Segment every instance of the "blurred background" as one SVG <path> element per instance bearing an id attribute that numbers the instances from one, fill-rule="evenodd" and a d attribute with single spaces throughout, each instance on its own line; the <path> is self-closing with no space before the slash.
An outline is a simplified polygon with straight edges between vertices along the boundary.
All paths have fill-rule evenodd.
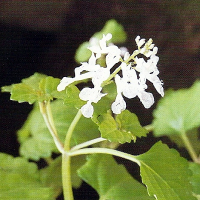
<path id="1" fill-rule="evenodd" d="M 158 55 L 160 59 L 158 66 L 160 73 L 160 77 L 164 82 L 164 89 L 172 88 L 176 89 L 191 86 L 195 80 L 200 77 L 200 0 L 194 0 L 120 0 L 100 1 L 95 0 L 91 1 L 87 0 L 51 0 L 47 1 L 25 0 L 27 1 L 2 0 L 0 5 L 0 86 L 8 85 L 20 82 L 22 78 L 28 77 L 35 72 L 39 72 L 56 77 L 61 78 L 65 76 L 73 75 L 74 67 L 80 65 L 74 62 L 75 51 L 81 43 L 88 40 L 96 32 L 101 30 L 108 19 L 115 19 L 124 26 L 128 39 L 124 46 L 128 47 L 130 52 L 135 49 L 135 38 L 138 34 L 143 38 L 152 38 L 159 49 Z M 17 156 L 19 147 L 16 138 L 16 132 L 22 125 L 32 107 L 26 103 L 20 104 L 10 101 L 8 94 L 0 93 L 0 151 Z M 144 109 L 139 101 L 131 101 L 127 104 L 129 109 L 137 114 L 143 126 L 152 122 L 152 111 L 156 105 L 152 108 L 148 110 Z M 140 140 L 135 148 L 131 147 L 131 150 L 129 144 L 123 148 L 130 153 L 136 154 L 146 151 L 151 145 L 151 143 L 143 145 L 144 140 Z M 81 199 L 88 199 L 91 192 L 84 187 L 77 194 L 77 199 L 84 193 Z M 154 94 L 157 100 L 161 97 L 155 93 Z M 131 172 L 128 161 L 126 165 Z M 94 199 L 98 197 L 94 195 Z"/>

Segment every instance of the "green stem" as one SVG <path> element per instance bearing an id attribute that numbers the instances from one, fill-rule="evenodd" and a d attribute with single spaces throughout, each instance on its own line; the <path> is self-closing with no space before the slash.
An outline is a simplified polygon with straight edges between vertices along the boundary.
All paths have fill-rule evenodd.
<path id="1" fill-rule="evenodd" d="M 82 115 L 80 108 L 73 120 L 71 124 L 70 125 L 69 130 L 68 128 L 67 134 L 65 140 L 64 149 L 67 153 L 70 149 L 70 147 L 71 139 L 72 135 L 75 128 Z"/>
<path id="2" fill-rule="evenodd" d="M 141 165 L 140 161 L 136 158 L 136 156 L 131 155 L 127 153 L 121 152 L 117 150 L 105 148 L 83 148 L 85 149 L 76 150 L 78 151 L 69 152 L 70 156 L 74 156 L 86 154 L 93 154 L 97 153 L 104 154 L 108 154 L 119 157 L 129 160 L 136 163 L 140 166 Z"/>
<path id="3" fill-rule="evenodd" d="M 144 127 L 147 131 L 152 132 L 154 128 L 152 124 L 150 124 L 143 127 L 143 129 Z"/>
<path id="4" fill-rule="evenodd" d="M 108 139 L 101 138 L 98 138 L 91 140 L 77 145 L 71 148 L 70 152 L 81 149 L 82 148 L 87 147 L 94 144 L 107 140 Z"/>
<path id="5" fill-rule="evenodd" d="M 194 162 L 199 163 L 197 154 L 196 153 L 190 141 L 185 132 L 183 132 L 180 137 L 181 137 L 185 145 L 185 146 L 189 153 L 191 157 Z"/>
<path id="6" fill-rule="evenodd" d="M 49 121 L 49 123 L 50 123 L 54 133 L 56 134 L 54 135 L 58 135 L 57 132 L 54 122 L 54 121 L 51 109 L 50 101 L 49 100 L 46 104 L 46 110 Z"/>
<path id="7" fill-rule="evenodd" d="M 73 120 L 67 132 L 66 139 L 65 137 L 64 152 L 66 153 L 63 153 L 62 158 L 62 176 L 63 188 L 64 198 L 67 200 L 72 200 L 74 199 L 73 195 L 71 179 L 71 166 L 70 168 L 71 161 L 71 157 L 68 152 L 69 152 L 71 147 L 70 148 L 71 139 L 73 132 L 76 126 L 82 115 L 81 110 L 79 110 Z"/>
<path id="8" fill-rule="evenodd" d="M 51 122 L 53 119 L 50 120 L 49 117 L 47 110 L 47 105 L 49 103 L 45 102 L 39 102 L 40 111 L 44 119 L 46 125 L 49 131 L 52 136 L 56 146 L 58 150 L 62 153 L 64 152 L 64 148 L 62 142 L 61 143 L 59 136 L 58 138 L 57 132 L 54 126 L 54 125 L 51 124 Z M 48 108 L 49 110 L 50 108 L 50 107 Z"/>
<path id="9" fill-rule="evenodd" d="M 71 177 L 71 165 L 70 167 L 71 161 L 71 157 L 66 153 L 67 154 L 62 154 L 62 177 L 63 189 L 64 199 L 67 200 L 74 200 L 72 188 Z"/>
<path id="10" fill-rule="evenodd" d="M 115 77 L 116 74 L 121 70 L 121 66 L 119 66 L 119 67 L 115 69 L 115 70 L 108 78 L 108 79 L 104 81 L 101 85 L 102 89 L 105 85 L 107 85 L 108 82 L 114 77 Z"/>

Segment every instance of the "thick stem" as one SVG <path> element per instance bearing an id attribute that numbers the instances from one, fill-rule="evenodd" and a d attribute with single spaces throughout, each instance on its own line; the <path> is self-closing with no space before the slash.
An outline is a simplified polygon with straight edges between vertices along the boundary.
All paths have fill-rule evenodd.
<path id="1" fill-rule="evenodd" d="M 62 154 L 62 177 L 63 189 L 64 199 L 67 200 L 74 200 L 72 188 L 71 177 L 71 165 L 70 167 L 71 161 L 71 157 L 66 153 L 67 154 Z"/>
<path id="2" fill-rule="evenodd" d="M 185 132 L 183 132 L 180 137 L 181 137 L 185 145 L 186 149 L 187 149 L 189 154 L 190 154 L 191 157 L 194 162 L 199 163 L 198 157 L 190 141 Z"/>
<path id="3" fill-rule="evenodd" d="M 71 178 L 71 168 L 70 163 L 71 165 L 71 157 L 68 152 L 70 151 L 71 138 L 74 130 L 76 126 L 82 115 L 81 111 L 80 109 L 74 118 L 67 132 L 67 134 L 65 140 L 64 148 L 64 152 L 62 155 L 62 177 L 63 187 L 64 199 L 67 200 L 74 200 L 72 187 Z"/>
<path id="4" fill-rule="evenodd" d="M 68 128 L 67 134 L 65 140 L 64 149 L 67 153 L 70 149 L 70 147 L 71 139 L 72 135 L 75 128 L 82 115 L 80 108 L 73 120 L 71 124 L 70 125 L 69 130 Z"/>
<path id="5" fill-rule="evenodd" d="M 85 149 L 81 149 L 71 152 L 69 152 L 70 156 L 74 156 L 86 154 L 93 154 L 97 153 L 104 154 L 108 154 L 119 157 L 129 160 L 136 163 L 140 166 L 141 164 L 139 160 L 138 160 L 136 156 L 131 155 L 127 153 L 121 152 L 117 150 L 105 148 L 83 148 Z"/>

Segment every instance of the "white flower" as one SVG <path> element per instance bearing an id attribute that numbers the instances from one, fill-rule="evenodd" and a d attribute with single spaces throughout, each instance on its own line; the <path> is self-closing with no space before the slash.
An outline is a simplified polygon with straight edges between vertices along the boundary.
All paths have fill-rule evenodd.
<path id="1" fill-rule="evenodd" d="M 101 92 L 102 88 L 100 87 L 98 88 L 83 88 L 79 94 L 80 99 L 86 101 L 88 101 L 96 103 L 104 96 L 107 95 L 102 93 Z"/>
<path id="2" fill-rule="evenodd" d="M 159 72 L 157 68 L 157 63 L 159 59 L 158 56 L 152 55 L 147 62 L 142 58 L 135 58 L 136 63 L 136 67 L 135 68 L 140 74 L 139 73 L 140 78 L 139 80 L 141 84 L 146 84 L 146 79 L 153 83 L 153 84 L 157 91 L 161 96 L 164 96 L 164 90 L 162 86 L 163 84 L 158 77 Z"/>
<path id="3" fill-rule="evenodd" d="M 137 75 L 135 69 L 132 68 L 131 65 L 128 65 L 128 66 L 124 63 L 121 64 L 122 73 L 123 77 L 122 78 L 118 75 L 115 76 L 115 81 L 117 88 L 117 96 L 114 102 L 111 107 L 112 111 L 116 114 L 120 114 L 122 111 L 126 109 L 126 104 L 122 96 L 122 94 L 126 97 L 130 99 L 136 97 L 137 95 L 145 108 L 149 108 L 153 105 L 154 101 L 154 98 L 152 94 L 145 91 L 145 90 L 147 87 L 147 85 L 146 84 L 141 82 L 137 79 Z"/>
<path id="4" fill-rule="evenodd" d="M 112 113 L 119 114 L 124 110 L 126 109 L 126 103 L 123 98 L 121 92 L 122 94 L 123 86 L 121 81 L 121 77 L 117 74 L 115 77 L 115 81 L 117 88 L 117 95 L 115 100 L 112 104 L 111 106 L 111 110 L 114 112 Z"/>
<path id="5" fill-rule="evenodd" d="M 96 103 L 104 96 L 107 95 L 102 93 L 101 92 L 102 88 L 100 87 L 97 87 L 93 88 L 83 88 L 79 94 L 80 99 L 85 100 L 83 101 L 87 101 L 87 102 L 83 107 L 82 105 L 81 111 L 83 115 L 87 118 L 88 118 L 92 117 L 94 110 L 93 106 L 92 105 L 93 102 Z"/>
<path id="6" fill-rule="evenodd" d="M 100 65 L 96 64 L 96 59 L 97 59 L 94 54 L 92 54 L 87 64 L 87 62 L 82 63 L 82 65 L 76 68 L 75 69 L 75 76 L 74 78 L 66 77 L 63 78 L 57 88 L 58 91 L 62 91 L 63 90 L 70 84 L 76 81 L 82 80 L 86 79 L 91 78 L 94 76 L 95 71 L 97 71 L 100 67 Z M 85 73 L 81 73 L 84 71 L 89 71 Z"/>
<path id="7" fill-rule="evenodd" d="M 123 85 L 123 87 L 122 91 L 124 96 L 128 98 L 135 98 L 133 97 L 137 96 L 138 90 L 138 82 L 137 75 L 135 71 L 131 66 L 130 63 L 128 66 L 124 63 L 121 64 L 122 73 L 123 77 L 121 81 L 121 85 Z"/>
<path id="8" fill-rule="evenodd" d="M 99 45 L 95 45 L 91 47 L 87 48 L 90 50 L 94 53 L 96 53 L 98 58 L 102 55 L 100 54 L 107 54 L 109 51 L 109 47 L 107 47 L 106 42 L 112 38 L 112 34 L 110 34 L 104 35 L 103 33 L 103 37 L 100 41 L 99 39 Z"/>
<path id="9" fill-rule="evenodd" d="M 118 63 L 121 57 L 121 50 L 116 46 L 110 46 L 109 51 L 106 57 L 106 64 L 108 69 L 110 69 L 117 63 Z"/>
<path id="10" fill-rule="evenodd" d="M 140 47 L 143 46 L 145 43 L 145 39 L 140 39 L 140 36 L 137 36 L 135 39 L 136 45 L 137 43 L 138 48 L 142 48 Z"/>
<path id="11" fill-rule="evenodd" d="M 154 86 L 158 93 L 162 96 L 164 96 L 164 90 L 162 86 L 163 85 L 162 81 L 158 77 L 159 72 L 157 68 L 157 64 L 159 60 L 159 56 L 156 56 L 158 49 L 153 43 L 152 45 L 153 40 L 149 39 L 145 44 L 145 39 L 140 39 L 140 35 L 136 37 L 135 40 L 139 50 L 134 51 L 131 56 L 125 47 L 121 49 L 116 46 L 112 44 L 107 45 L 106 42 L 112 38 L 112 34 L 107 34 L 100 40 L 93 38 L 89 41 L 92 46 L 89 49 L 91 50 L 92 54 L 88 62 L 82 62 L 80 67 L 75 68 L 75 78 L 65 77 L 63 78 L 57 88 L 58 91 L 64 90 L 68 85 L 76 81 L 87 79 L 91 79 L 93 85 L 93 89 L 88 87 L 84 88 L 80 91 L 79 96 L 81 100 L 86 101 L 86 104 L 81 107 L 81 111 L 83 115 L 87 118 L 93 117 L 94 108 L 92 104 L 94 103 L 98 103 L 99 100 L 107 94 L 102 93 L 102 86 L 105 80 L 109 80 L 115 75 L 111 75 L 110 72 L 113 67 L 122 60 L 121 55 L 124 61 L 121 64 L 117 70 L 121 69 L 122 73 L 121 77 L 116 73 L 114 79 L 115 80 L 117 91 L 117 95 L 114 101 L 111 106 L 111 110 L 116 114 L 120 114 L 124 110 L 126 109 L 126 103 L 123 96 L 130 99 L 133 98 L 138 97 L 144 106 L 146 108 L 150 108 L 154 102 L 154 98 L 152 94 L 146 91 L 147 87 L 146 80 L 150 81 Z M 103 55 L 101 54 L 105 54 L 106 67 L 99 66 L 96 61 Z M 142 53 L 144 57 L 139 57 Z M 114 70 L 114 74 L 118 71 Z"/>
<path id="12" fill-rule="evenodd" d="M 121 94 L 117 94 L 117 96 L 114 102 L 112 103 L 111 108 L 112 112 L 116 114 L 120 114 L 122 111 L 126 109 L 126 103 L 123 98 Z"/>
<path id="13" fill-rule="evenodd" d="M 82 113 L 84 117 L 89 118 L 91 118 L 93 114 L 94 110 L 93 105 L 92 107 L 91 102 L 87 102 L 87 104 L 85 104 L 85 105 L 81 107 L 81 113 Z"/>
<path id="14" fill-rule="evenodd" d="M 154 103 L 154 98 L 152 94 L 148 92 L 142 91 L 138 93 L 138 96 L 140 100 L 144 106 L 146 108 L 150 108 Z"/>

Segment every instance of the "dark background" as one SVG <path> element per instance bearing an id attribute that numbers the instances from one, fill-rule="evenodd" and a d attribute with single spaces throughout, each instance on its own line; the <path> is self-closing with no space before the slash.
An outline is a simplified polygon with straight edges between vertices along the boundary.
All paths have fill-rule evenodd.
<path id="1" fill-rule="evenodd" d="M 79 66 L 74 60 L 74 53 L 77 48 L 82 42 L 86 41 L 96 32 L 102 29 L 106 21 L 113 18 L 123 25 L 128 35 L 128 40 L 124 46 L 128 47 L 130 52 L 134 50 L 135 46 L 135 38 L 138 34 L 143 38 L 153 38 L 154 42 L 159 49 L 158 55 L 160 59 L 158 66 L 161 78 L 164 82 L 164 89 L 188 87 L 200 76 L 200 52 L 199 48 L 200 44 L 200 3 L 196 0 L 176 0 L 172 1 L 166 0 L 129 0 L 94 1 L 85 0 L 81 0 L 27 1 L 17 1 L 5 0 L 0 2 L 0 86 L 8 85 L 20 82 L 22 78 L 28 77 L 37 71 L 38 72 L 61 78 L 65 76 L 73 75 L 74 67 Z M 22 125 L 32 107 L 26 103 L 20 104 L 9 100 L 9 95 L 5 93 L 0 93 L 0 151 L 17 156 L 19 146 L 16 139 L 16 132 Z M 152 122 L 152 111 L 156 105 L 146 111 L 138 100 L 131 100 L 128 104 L 128 109 L 137 114 L 142 124 L 146 125 Z M 156 140 L 151 135 L 146 139 L 139 140 L 137 144 L 127 144 L 120 148 L 134 154 L 145 152 Z M 75 199 L 98 199 L 97 195 L 85 185 L 80 190 L 76 191 Z M 134 174 L 135 171 L 127 160 L 125 164 L 130 172 Z M 160 97 L 154 92 L 157 101 Z"/>

